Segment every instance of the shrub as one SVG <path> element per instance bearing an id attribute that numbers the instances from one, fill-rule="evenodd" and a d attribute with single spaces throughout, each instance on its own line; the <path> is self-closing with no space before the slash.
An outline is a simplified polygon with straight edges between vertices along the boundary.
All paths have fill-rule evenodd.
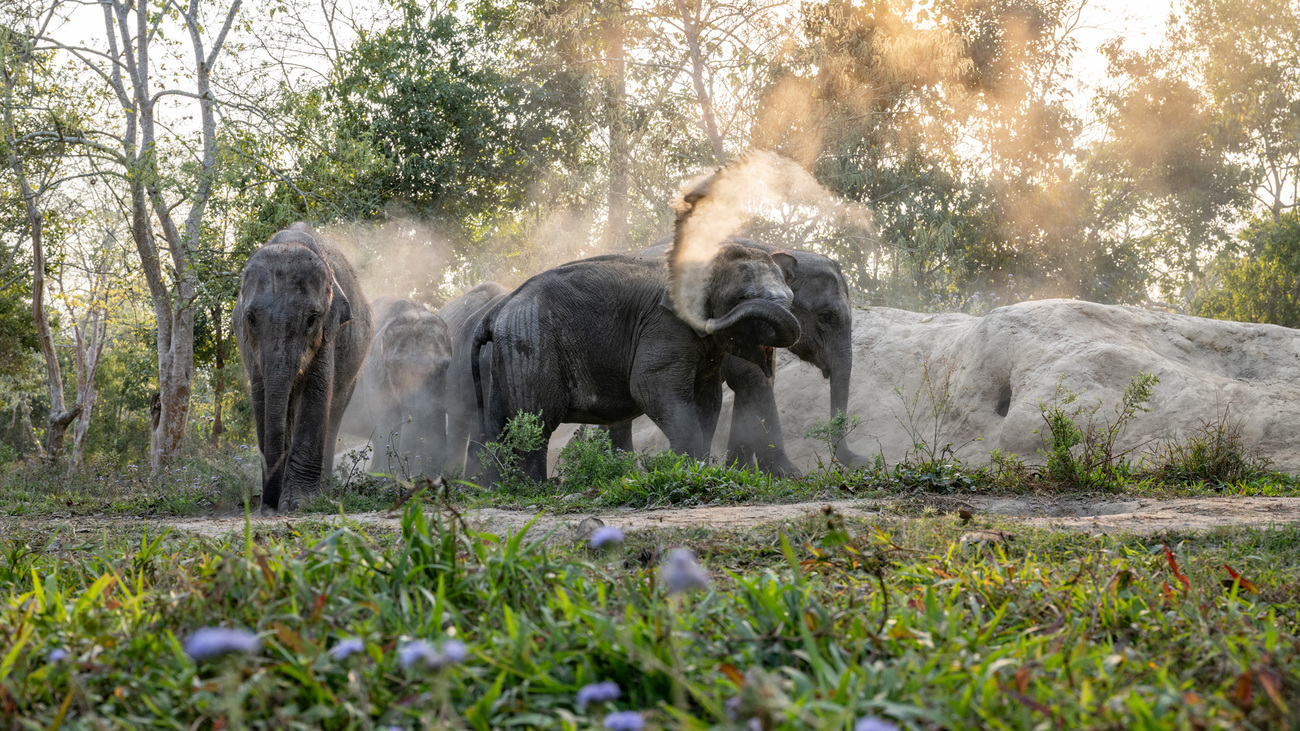
<path id="1" fill-rule="evenodd" d="M 1223 485 L 1252 480 L 1267 475 L 1270 460 L 1243 445 L 1239 424 L 1228 422 L 1226 413 L 1217 422 L 1203 421 L 1199 431 L 1183 439 L 1176 439 L 1167 443 L 1155 453 L 1156 469 L 1165 481 L 1182 484 L 1202 482 Z"/>
<path id="2" fill-rule="evenodd" d="M 1102 405 L 1101 399 L 1090 405 L 1080 404 L 1072 409 L 1066 408 L 1078 402 L 1082 392 L 1073 392 L 1063 387 L 1064 374 L 1058 381 L 1052 402 L 1039 402 L 1039 408 L 1047 428 L 1047 434 L 1044 438 L 1047 457 L 1046 471 L 1053 480 L 1072 486 L 1097 486 L 1113 484 L 1128 474 L 1132 465 L 1123 458 L 1137 447 L 1116 452 L 1116 441 L 1137 413 L 1150 411 L 1149 403 L 1154 387 L 1160 379 L 1152 373 L 1142 372 L 1132 376 L 1119 402 L 1114 406 L 1114 418 L 1101 420 L 1096 416 Z"/>
<path id="3" fill-rule="evenodd" d="M 635 470 L 635 456 L 614 448 L 608 430 L 591 427 L 582 427 L 560 452 L 557 470 L 568 491 L 577 491 L 618 481 Z"/>
<path id="4" fill-rule="evenodd" d="M 485 444 L 481 454 L 484 463 L 491 461 L 496 463 L 500 476 L 499 487 L 510 492 L 528 491 L 532 484 L 524 473 L 524 456 L 541 448 L 545 443 L 542 423 L 540 414 L 520 412 L 508 421 L 499 442 L 495 441 Z"/>

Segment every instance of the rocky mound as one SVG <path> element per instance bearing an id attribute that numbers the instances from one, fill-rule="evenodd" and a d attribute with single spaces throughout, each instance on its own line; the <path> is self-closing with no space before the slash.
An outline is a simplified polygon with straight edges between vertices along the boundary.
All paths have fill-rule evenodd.
<path id="1" fill-rule="evenodd" d="M 886 308 L 872 308 L 855 312 L 853 383 L 849 406 L 863 420 L 849 442 L 863 456 L 882 454 L 890 464 L 903 459 L 918 441 L 951 447 L 962 461 L 985 462 L 993 448 L 1017 455 L 1030 464 L 1042 464 L 1045 426 L 1038 403 L 1053 401 L 1059 385 L 1082 395 L 1077 404 L 1101 404 L 1094 417 L 1103 422 L 1114 417 L 1114 410 L 1132 376 L 1146 370 L 1160 377 L 1150 401 L 1151 412 L 1138 414 L 1116 442 L 1121 449 L 1136 448 L 1135 458 L 1166 441 L 1194 434 L 1208 424 L 1226 423 L 1240 431 L 1244 446 L 1271 460 L 1273 468 L 1300 472 L 1300 333 L 1289 328 L 1214 320 L 1070 300 L 1045 300 L 999 308 L 982 317 L 959 314 L 930 315 Z M 803 436 L 827 415 L 829 386 L 816 370 L 781 350 L 776 378 L 777 399 L 790 458 L 803 469 L 811 469 L 828 456 L 822 444 Z M 644 416 L 637 421 L 633 439 L 638 449 L 666 449 L 666 440 Z M 728 394 L 714 446 L 715 455 L 725 448 L 731 408 Z M 552 461 L 574 430 L 566 427 L 557 432 L 552 443 Z"/>

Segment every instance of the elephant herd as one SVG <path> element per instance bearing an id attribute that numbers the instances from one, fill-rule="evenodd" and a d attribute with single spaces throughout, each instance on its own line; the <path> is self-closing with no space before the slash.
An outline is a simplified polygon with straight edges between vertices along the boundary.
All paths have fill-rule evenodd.
<path id="1" fill-rule="evenodd" d="M 664 432 L 674 452 L 707 458 L 721 407 L 724 382 L 735 394 L 727 457 L 786 477 L 800 474 L 785 454 L 774 394 L 774 348 L 786 348 L 830 379 L 830 415 L 847 410 L 851 366 L 852 311 L 847 285 L 837 263 L 817 253 L 781 250 L 752 240 L 729 239 L 705 262 L 681 255 L 695 203 L 709 194 L 707 181 L 683 196 L 673 237 L 634 255 L 607 255 L 572 262 L 537 274 L 512 292 L 494 282 L 480 284 L 432 312 L 419 303 L 383 296 L 368 301 L 359 288 L 357 274 L 341 252 L 300 222 L 278 233 L 248 258 L 233 316 L 233 327 L 248 376 L 262 466 L 262 513 L 291 510 L 329 478 L 339 431 L 371 439 L 413 472 L 462 468 L 466 476 L 488 485 L 498 480 L 495 463 L 479 464 L 478 446 L 496 440 L 514 414 L 539 413 L 546 440 L 562 422 L 607 425 L 616 447 L 631 451 L 631 421 L 644 413 Z M 544 479 L 548 451 L 546 444 L 522 459 L 526 475 Z M 860 458 L 841 445 L 838 461 L 854 465 Z"/>

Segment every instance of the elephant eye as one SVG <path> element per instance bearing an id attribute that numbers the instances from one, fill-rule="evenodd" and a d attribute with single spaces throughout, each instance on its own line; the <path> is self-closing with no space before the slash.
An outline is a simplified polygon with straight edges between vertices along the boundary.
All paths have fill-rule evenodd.
<path id="1" fill-rule="evenodd" d="M 306 324 L 307 328 L 311 329 L 315 327 L 319 319 L 319 314 L 316 312 L 309 312 L 307 315 Z"/>
<path id="2" fill-rule="evenodd" d="M 248 311 L 246 314 L 246 319 L 249 326 L 255 328 L 257 325 L 257 318 L 256 313 L 252 311 Z"/>
<path id="3" fill-rule="evenodd" d="M 826 310 L 821 312 L 819 316 L 820 321 L 825 324 L 834 324 L 838 316 L 834 310 Z"/>

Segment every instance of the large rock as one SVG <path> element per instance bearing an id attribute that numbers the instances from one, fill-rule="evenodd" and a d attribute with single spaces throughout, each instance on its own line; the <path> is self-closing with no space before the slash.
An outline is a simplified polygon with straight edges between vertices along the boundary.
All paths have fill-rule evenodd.
<path id="1" fill-rule="evenodd" d="M 1150 402 L 1151 412 L 1138 414 L 1116 442 L 1121 449 L 1136 448 L 1130 458 L 1143 454 L 1167 440 L 1187 435 L 1224 420 L 1240 429 L 1243 445 L 1272 460 L 1275 469 L 1300 472 L 1300 334 L 1289 328 L 1214 320 L 1070 300 L 1045 300 L 999 308 L 982 317 L 959 314 L 928 315 L 880 307 L 855 311 L 854 336 L 855 358 L 849 409 L 863 419 L 849 442 L 862 455 L 882 454 L 890 464 L 904 459 L 918 441 L 940 446 L 949 444 L 962 461 L 985 462 L 995 448 L 1041 465 L 1045 426 L 1038 404 L 1054 399 L 1058 382 L 1068 391 L 1084 391 L 1080 404 L 1103 403 L 1095 418 L 1109 420 L 1132 376 L 1146 370 L 1160 377 Z M 777 400 L 789 455 L 805 471 L 830 458 L 823 445 L 803 436 L 828 415 L 829 385 L 815 369 L 781 350 L 776 379 Z M 637 449 L 666 449 L 666 440 L 644 416 L 635 423 L 634 440 Z M 713 453 L 724 450 L 731 406 L 728 392 Z M 552 443 L 552 461 L 573 430 L 564 427 Z"/>

